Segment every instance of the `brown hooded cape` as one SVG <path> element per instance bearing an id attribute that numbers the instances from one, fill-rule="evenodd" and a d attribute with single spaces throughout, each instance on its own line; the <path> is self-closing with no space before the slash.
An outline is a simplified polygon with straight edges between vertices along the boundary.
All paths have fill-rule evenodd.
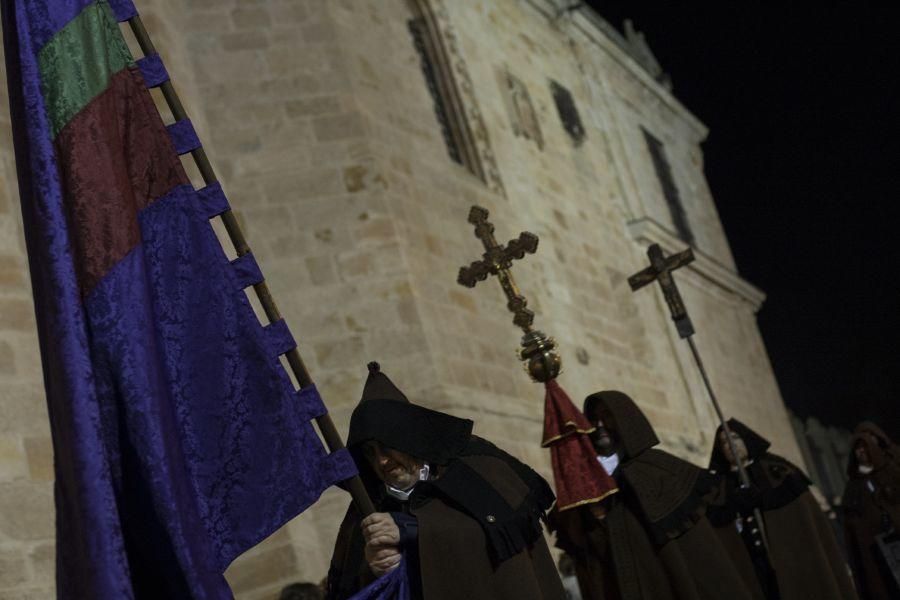
<path id="1" fill-rule="evenodd" d="M 428 600 L 565 600 L 565 593 L 543 535 L 541 519 L 554 498 L 550 487 L 536 472 L 487 441 L 471 435 L 472 422 L 412 404 L 375 365 L 371 367 L 363 398 L 351 417 L 348 445 L 378 512 L 401 512 L 416 518 L 418 533 L 414 549 L 403 549 L 410 563 L 410 575 L 413 597 Z M 340 527 L 328 577 L 328 600 L 344 600 L 375 579 L 364 558 L 364 541 L 359 526 L 359 515 L 351 504 Z M 384 445 L 425 460 L 431 466 L 432 478 L 417 484 L 407 503 L 386 495 L 385 488 L 361 454 L 361 445 L 373 439 Z"/>
<path id="2" fill-rule="evenodd" d="M 900 532 L 900 453 L 898 449 L 881 429 L 872 423 L 864 422 L 855 429 L 851 444 L 854 450 L 858 443 L 866 446 L 874 468 L 870 474 L 860 473 L 857 459 L 852 449 L 848 462 L 848 481 L 843 498 L 845 540 L 848 556 L 860 596 L 864 600 L 884 600 L 900 598 L 900 592 L 875 551 L 875 536 L 890 528 Z"/>
<path id="3" fill-rule="evenodd" d="M 617 439 L 620 464 L 614 474 L 621 490 L 601 502 L 607 516 L 595 519 L 590 505 L 551 514 L 551 522 L 557 534 L 557 546 L 572 555 L 584 600 L 749 600 L 751 596 L 735 567 L 728 559 L 704 513 L 705 507 L 704 493 L 712 483 L 703 470 L 664 451 L 652 448 L 660 442 L 649 422 L 634 402 L 623 393 L 610 391 L 591 394 L 585 401 L 585 415 L 591 415 L 596 409 L 605 410 L 605 420 Z"/>
<path id="4" fill-rule="evenodd" d="M 853 600 L 857 597 L 844 560 L 830 524 L 809 490 L 810 481 L 800 469 L 785 459 L 767 451 L 770 443 L 740 421 L 731 418 L 728 423 L 731 430 L 742 438 L 746 446 L 750 463 L 746 468 L 751 482 L 750 493 L 739 494 L 740 480 L 717 443 L 722 427 L 717 431 L 709 469 L 717 478 L 716 492 L 708 511 L 708 516 L 727 551 L 757 598 L 767 598 L 764 592 L 765 580 L 761 585 L 759 571 L 754 569 L 753 559 L 759 551 L 765 559 L 764 549 L 751 547 L 751 537 L 738 532 L 735 522 L 740 518 L 743 528 L 753 528 L 752 512 L 755 507 L 761 511 L 769 544 L 769 563 L 774 570 L 778 590 L 771 589 L 768 597 L 784 600 Z"/>

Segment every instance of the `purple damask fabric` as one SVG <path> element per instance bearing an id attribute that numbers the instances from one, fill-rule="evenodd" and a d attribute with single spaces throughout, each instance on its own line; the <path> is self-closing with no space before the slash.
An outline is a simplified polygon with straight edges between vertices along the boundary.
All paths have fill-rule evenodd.
<path id="1" fill-rule="evenodd" d="M 369 585 L 352 596 L 349 600 L 411 600 L 409 578 L 407 564 L 405 556 L 396 568 L 379 578 Z"/>
<path id="2" fill-rule="evenodd" d="M 104 45 L 123 44 L 105 33 L 117 30 L 108 4 L 81 0 L 12 0 L 0 3 L 19 185 L 55 456 L 57 537 L 57 586 L 59 598 L 182 598 L 215 599 L 232 597 L 222 573 L 233 559 L 316 501 L 323 489 L 356 473 L 348 453 L 327 453 L 309 421 L 325 409 L 314 387 L 295 391 L 278 358 L 295 344 L 283 320 L 265 327 L 259 323 L 242 288 L 258 276 L 249 261 L 229 262 L 207 219 L 228 207 L 219 185 L 195 192 L 179 167 L 175 149 L 136 68 L 129 64 L 111 76 L 95 96 L 66 98 L 65 107 L 80 107 L 55 131 L 45 94 L 60 82 L 57 54 L 41 52 L 64 37 L 66 68 L 66 81 L 99 81 L 90 61 L 103 59 Z M 80 31 L 101 32 L 90 39 Z M 80 42 L 94 45 L 80 53 Z"/>

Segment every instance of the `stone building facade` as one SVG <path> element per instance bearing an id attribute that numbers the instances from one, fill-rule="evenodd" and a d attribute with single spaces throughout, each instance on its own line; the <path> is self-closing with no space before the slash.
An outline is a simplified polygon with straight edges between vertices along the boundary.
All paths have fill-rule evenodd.
<path id="1" fill-rule="evenodd" d="M 802 419 L 791 413 L 790 418 L 795 431 L 796 437 L 810 477 L 822 493 L 824 498 L 831 507 L 839 506 L 849 477 L 847 470 L 848 461 L 852 451 L 851 443 L 853 436 L 852 431 L 833 426 L 826 426 L 814 417 Z"/>
<path id="2" fill-rule="evenodd" d="M 558 339 L 565 368 L 559 380 L 577 402 L 589 392 L 610 388 L 626 390 L 642 405 L 668 450 L 705 465 L 716 422 L 686 345 L 678 339 L 658 289 L 631 292 L 626 278 L 646 265 L 646 247 L 656 241 L 669 253 L 692 243 L 697 260 L 679 273 L 680 287 L 698 332 L 696 340 L 726 412 L 767 433 L 777 452 L 803 464 L 755 319 L 764 294 L 739 277 L 703 171 L 704 125 L 677 101 L 639 34 L 623 38 L 589 10 L 561 11 L 549 0 L 140 0 L 136 1 L 203 140 L 271 288 L 341 432 L 361 392 L 367 360 L 376 359 L 415 402 L 476 420 L 476 430 L 550 476 L 548 452 L 540 447 L 544 390 L 529 380 L 514 354 L 520 339 L 496 282 L 486 281 L 470 291 L 455 283 L 459 267 L 479 258 L 483 250 L 465 219 L 473 203 L 488 208 L 500 241 L 530 230 L 541 238 L 537 254 L 516 263 L 515 274 L 541 329 Z M 0 598 L 50 598 L 53 592 L 52 458 L 17 194 L 6 96 L 0 109 Z M 238 560 L 226 573 L 239 599 L 273 598 L 286 582 L 323 578 L 347 495 L 332 489 L 318 504 Z"/>

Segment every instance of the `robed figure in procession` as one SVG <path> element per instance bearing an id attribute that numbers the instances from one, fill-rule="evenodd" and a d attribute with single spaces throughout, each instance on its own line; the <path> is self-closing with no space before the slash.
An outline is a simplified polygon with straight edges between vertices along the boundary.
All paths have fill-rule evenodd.
<path id="1" fill-rule="evenodd" d="M 801 470 L 787 460 L 767 451 L 771 443 L 735 418 L 727 421 L 733 440 L 729 446 L 723 426 L 717 429 L 709 470 L 717 479 L 715 495 L 708 510 L 708 515 L 722 543 L 757 599 L 764 600 L 853 600 L 856 594 L 832 527 L 809 489 L 811 482 Z M 744 465 L 750 481 L 750 486 L 742 486 L 738 474 L 738 460 Z M 757 513 L 762 515 L 764 528 L 755 521 Z"/>
<path id="2" fill-rule="evenodd" d="M 352 414 L 347 445 L 378 511 L 362 520 L 352 504 L 339 530 L 328 578 L 328 599 L 343 600 L 394 569 L 407 569 L 412 599 L 434 600 L 564 600 L 566 595 L 543 535 L 542 519 L 555 498 L 547 482 L 529 467 L 487 441 L 472 434 L 472 422 L 411 403 L 374 362 L 369 365 L 370 371 L 360 402 Z"/>
<path id="3" fill-rule="evenodd" d="M 571 555 L 575 563 L 582 595 L 585 600 L 748 600 L 752 597 L 735 567 L 728 558 L 705 515 L 706 494 L 711 491 L 712 480 L 706 471 L 655 447 L 659 441 L 649 421 L 631 398 L 618 391 L 603 391 L 586 397 L 583 413 L 596 428 L 593 438 L 599 461 L 616 480 L 619 490 L 602 501 L 551 514 L 551 524 L 557 533 L 557 546 Z"/>
<path id="4" fill-rule="evenodd" d="M 897 585 L 898 574 L 891 571 L 898 561 L 887 551 L 888 545 L 897 546 L 896 539 L 900 530 L 900 450 L 878 426 L 865 421 L 854 430 L 848 466 L 849 479 L 844 492 L 842 504 L 844 515 L 845 542 L 849 559 L 861 598 L 865 600 L 884 600 L 900 598 L 900 590 Z"/>

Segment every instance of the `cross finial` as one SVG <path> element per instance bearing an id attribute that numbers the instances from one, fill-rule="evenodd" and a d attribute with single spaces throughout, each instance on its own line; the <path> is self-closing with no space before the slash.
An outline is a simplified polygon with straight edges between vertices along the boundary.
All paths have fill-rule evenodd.
<path id="1" fill-rule="evenodd" d="M 657 280 L 661 287 L 672 318 L 682 339 L 693 335 L 694 330 L 684 304 L 673 277 L 673 271 L 691 262 L 695 259 L 691 247 L 677 254 L 666 257 L 658 244 L 652 244 L 647 252 L 651 265 L 627 279 L 633 292 Z"/>
<path id="2" fill-rule="evenodd" d="M 511 274 L 512 261 L 536 252 L 539 239 L 536 235 L 526 232 L 521 233 L 518 238 L 510 241 L 505 247 L 498 244 L 494 236 L 494 226 L 487 219 L 489 215 L 487 210 L 478 206 L 472 206 L 467 220 L 475 226 L 475 236 L 482 241 L 485 249 L 482 260 L 476 261 L 465 267 L 459 269 L 458 283 L 471 288 L 491 275 L 497 276 L 507 297 L 509 310 L 514 313 L 514 323 L 527 333 L 531 331 L 534 317 L 534 313 L 527 308 L 527 301 L 520 293 Z"/>

